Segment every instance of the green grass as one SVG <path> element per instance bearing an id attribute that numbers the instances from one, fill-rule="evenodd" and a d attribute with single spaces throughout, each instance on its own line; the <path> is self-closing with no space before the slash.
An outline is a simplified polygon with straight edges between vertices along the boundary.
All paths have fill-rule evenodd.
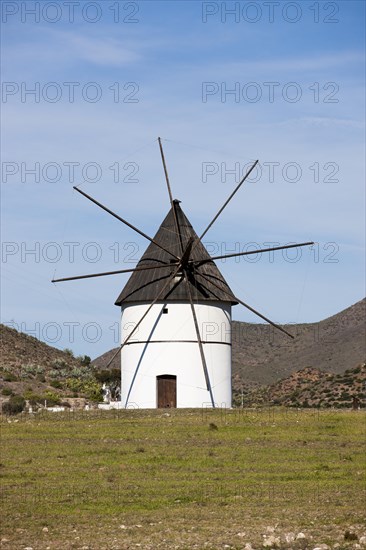
<path id="1" fill-rule="evenodd" d="M 344 540 L 345 530 L 354 528 L 359 536 L 365 534 L 362 527 L 365 498 L 365 412 L 271 409 L 257 410 L 207 411 L 189 410 L 151 411 L 98 411 L 37 414 L 2 420 L 1 482 L 2 494 L 2 533 L 4 548 L 63 549 L 88 547 L 94 549 L 152 548 L 224 548 L 243 548 L 246 542 L 261 548 L 267 527 L 273 527 L 275 536 L 282 537 L 289 532 L 304 532 L 313 548 L 318 543 L 340 543 L 342 549 L 354 544 Z M 303 548 L 299 541 L 287 546 L 293 548 Z"/>

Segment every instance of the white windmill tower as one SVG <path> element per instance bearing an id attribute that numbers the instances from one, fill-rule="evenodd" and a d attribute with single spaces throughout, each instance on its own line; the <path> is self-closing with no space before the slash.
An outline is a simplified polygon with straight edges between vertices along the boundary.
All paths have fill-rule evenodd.
<path id="1" fill-rule="evenodd" d="M 180 207 L 180 201 L 173 199 L 160 138 L 158 138 L 171 206 L 169 212 L 153 239 L 78 188 L 73 188 L 151 242 L 135 269 L 121 270 L 52 280 L 56 282 L 131 272 L 131 276 L 115 303 L 121 307 L 121 345 L 106 367 L 121 352 L 121 407 L 151 408 L 164 407 L 231 407 L 231 306 L 239 303 L 292 338 L 293 336 L 234 295 L 214 262 L 219 259 L 314 244 L 310 242 L 213 257 L 209 255 L 202 243 L 202 239 L 257 164 L 257 160 L 218 212 L 199 238 Z"/>
<path id="2" fill-rule="evenodd" d="M 182 210 L 178 201 L 174 200 L 171 209 L 154 237 L 154 241 L 163 245 L 171 254 L 151 242 L 136 268 L 160 265 L 158 269 L 134 272 L 115 303 L 122 308 L 121 330 L 123 343 L 153 302 L 153 306 L 121 351 L 122 379 L 122 402 L 125 407 L 135 404 L 141 408 L 172 407 L 231 406 L 231 306 L 237 303 L 231 291 L 220 272 L 209 256 Z M 178 268 L 177 260 L 182 254 L 187 251 L 185 265 Z"/>

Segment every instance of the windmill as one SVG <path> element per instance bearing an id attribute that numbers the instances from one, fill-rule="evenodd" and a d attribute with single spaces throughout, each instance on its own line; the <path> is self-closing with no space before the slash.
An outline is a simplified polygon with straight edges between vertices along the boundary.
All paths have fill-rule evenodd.
<path id="1" fill-rule="evenodd" d="M 291 334 L 243 301 L 234 295 L 217 266 L 215 260 L 304 246 L 314 244 L 309 242 L 210 257 L 202 242 L 203 238 L 257 165 L 255 161 L 201 235 L 197 235 L 180 205 L 180 201 L 173 198 L 161 138 L 158 139 L 170 205 L 170 210 L 153 238 L 142 231 L 76 186 L 75 190 L 150 242 L 146 250 L 135 268 L 56 279 L 52 283 L 127 273 L 132 274 L 115 302 L 121 309 L 121 344 L 105 368 L 110 365 L 117 355 L 121 353 L 121 408 L 210 407 L 231 407 L 231 307 L 240 304 L 292 339 Z"/>

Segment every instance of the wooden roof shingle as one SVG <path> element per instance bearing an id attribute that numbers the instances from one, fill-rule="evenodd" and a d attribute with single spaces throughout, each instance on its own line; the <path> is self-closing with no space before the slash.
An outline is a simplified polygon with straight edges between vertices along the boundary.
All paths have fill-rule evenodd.
<path id="1" fill-rule="evenodd" d="M 147 248 L 136 267 L 139 268 L 147 266 L 167 266 L 162 268 L 133 272 L 114 304 L 121 306 L 126 303 L 141 302 L 151 303 L 157 296 L 176 267 L 171 264 L 175 262 L 174 257 L 152 243 Z M 185 301 L 189 302 L 189 293 L 186 285 L 190 285 L 193 301 L 213 301 L 228 302 L 232 304 L 237 304 L 235 297 L 215 263 L 211 261 L 201 265 L 197 264 L 190 272 L 188 279 L 181 277 L 175 277 L 159 300 L 163 302 Z M 182 210 L 178 201 L 174 201 L 174 205 L 180 234 L 177 233 L 173 211 L 172 207 L 155 235 L 154 240 L 167 250 L 176 256 L 181 257 L 181 241 L 184 250 L 190 238 L 199 239 L 189 221 Z M 194 245 L 189 260 L 209 260 L 210 256 L 200 240 Z M 211 278 L 216 285 L 211 284 L 203 275 L 209 279 Z"/>

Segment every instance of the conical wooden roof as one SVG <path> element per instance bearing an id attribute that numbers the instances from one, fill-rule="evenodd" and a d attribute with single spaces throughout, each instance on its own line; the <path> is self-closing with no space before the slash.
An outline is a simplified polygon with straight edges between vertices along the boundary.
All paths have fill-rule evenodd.
<path id="1" fill-rule="evenodd" d="M 155 265 L 160 266 L 166 264 L 166 268 L 153 269 L 133 272 L 115 303 L 118 307 L 126 303 L 139 302 L 152 302 L 157 296 L 176 267 L 171 264 L 175 262 L 175 258 L 151 242 L 136 267 L 138 268 Z M 179 277 L 175 277 L 158 301 L 189 301 L 188 283 L 190 285 L 193 301 L 213 301 L 228 302 L 235 305 L 237 302 L 224 278 L 214 262 L 210 261 L 201 265 L 196 264 L 189 281 L 185 280 L 179 281 Z M 176 231 L 173 208 L 172 207 L 155 235 L 154 240 L 167 250 L 179 257 L 182 256 L 180 239 L 184 250 L 190 238 L 198 238 L 192 226 L 182 210 L 178 201 L 174 201 L 174 204 L 180 235 Z M 192 249 L 190 260 L 209 260 L 210 256 L 201 242 L 199 241 Z M 212 279 L 218 288 L 205 279 L 202 275 Z"/>

